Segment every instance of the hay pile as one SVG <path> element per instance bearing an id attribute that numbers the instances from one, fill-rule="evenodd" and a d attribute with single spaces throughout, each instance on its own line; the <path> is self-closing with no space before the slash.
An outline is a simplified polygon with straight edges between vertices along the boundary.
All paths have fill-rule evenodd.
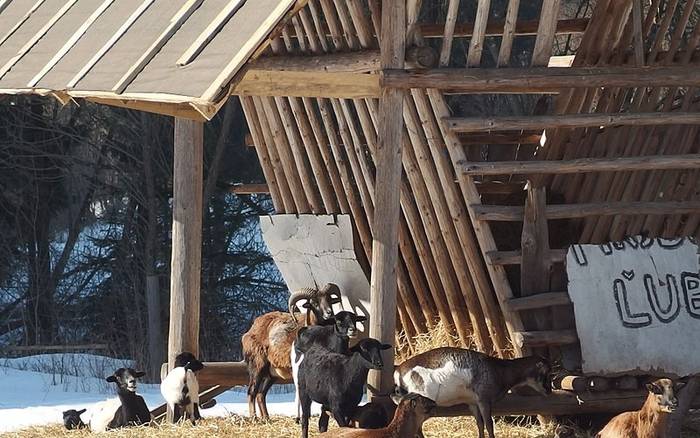
<path id="1" fill-rule="evenodd" d="M 60 425 L 28 429 L 5 436 L 16 438 L 68 437 L 75 438 L 104 436 L 112 438 L 182 438 L 196 436 L 200 438 L 231 436 L 238 438 L 273 438 L 296 437 L 300 436 L 300 429 L 291 417 L 273 417 L 269 424 L 238 416 L 232 416 L 227 418 L 217 418 L 205 419 L 195 427 L 188 424 L 172 425 L 161 425 L 126 429 L 100 434 L 93 434 L 88 431 L 67 431 Z M 424 430 L 426 438 L 453 438 L 478 437 L 473 418 L 464 418 L 434 418 L 425 423 Z M 536 426 L 523 425 L 519 426 L 498 422 L 496 434 L 503 438 L 519 438 L 554 437 L 553 431 Z M 311 437 L 317 436 L 317 417 L 311 420 Z M 335 427 L 332 421 L 330 427 Z"/>

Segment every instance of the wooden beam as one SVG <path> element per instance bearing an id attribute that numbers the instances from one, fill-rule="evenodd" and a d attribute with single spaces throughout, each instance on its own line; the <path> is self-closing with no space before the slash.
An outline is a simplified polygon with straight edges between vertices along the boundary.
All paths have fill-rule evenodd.
<path id="1" fill-rule="evenodd" d="M 34 13 L 46 0 L 37 0 L 23 16 L 20 20 L 15 23 L 9 30 L 0 37 L 0 45 L 4 44 Z M 10 4 L 11 0 L 7 0 L 0 3 L 0 11 L 4 10 Z"/>
<path id="2" fill-rule="evenodd" d="M 375 200 L 375 212 L 373 220 L 373 235 L 370 292 L 370 336 L 384 343 L 394 344 L 396 323 L 398 246 L 400 211 L 400 190 L 402 170 L 402 153 L 401 149 L 404 131 L 403 108 L 404 94 L 402 90 L 384 88 L 381 92 L 378 147 L 375 155 L 376 171 Z M 382 7 L 381 47 L 381 65 L 383 69 L 397 68 L 402 69 L 405 61 L 406 5 L 405 0 L 384 0 Z M 393 391 L 394 350 L 390 349 L 383 353 L 384 365 L 382 371 L 371 371 L 368 380 L 368 386 L 373 396 L 386 396 Z"/>
<path id="3" fill-rule="evenodd" d="M 560 0 L 543 0 L 541 9 L 540 20 L 538 26 L 537 35 L 531 63 L 534 66 L 546 66 L 550 57 L 558 23 L 558 18 L 560 6 Z"/>
<path id="4" fill-rule="evenodd" d="M 197 357 L 199 350 L 199 331 L 202 221 L 203 161 L 203 123 L 176 118 L 174 132 L 173 220 L 172 239 L 170 315 L 168 353 L 168 360 L 171 370 L 176 355 L 183 351 L 190 351 Z"/>
<path id="5" fill-rule="evenodd" d="M 700 201 L 685 201 L 681 202 L 614 202 L 604 203 L 548 205 L 546 209 L 547 220 L 580 218 L 592 216 L 639 215 L 664 215 L 695 214 L 700 212 Z M 524 216 L 523 207 L 516 206 L 474 205 L 474 211 L 477 220 L 486 221 L 522 221 Z"/>
<path id="6" fill-rule="evenodd" d="M 467 67 L 478 67 L 481 63 L 483 48 L 491 1 L 492 0 L 479 0 L 474 24 L 473 34 L 470 40 L 469 49 L 467 55 Z"/>
<path id="7" fill-rule="evenodd" d="M 110 7 L 114 0 L 104 0 L 102 4 L 86 19 L 82 23 L 68 40 L 59 50 L 29 82 L 26 87 L 32 88 L 47 74 L 49 70 L 53 68 L 77 42 L 84 35 L 87 30 L 102 14 L 106 9 Z"/>
<path id="8" fill-rule="evenodd" d="M 47 22 L 35 33 L 29 39 L 5 64 L 0 67 L 0 79 L 20 60 L 31 50 L 34 46 L 75 4 L 78 0 L 68 0 L 53 16 L 49 18 Z M 40 1 L 35 4 L 22 20 L 22 23 L 35 11 L 42 2 Z M 19 27 L 15 26 L 10 32 L 3 37 L 3 43 Z"/>
<path id="9" fill-rule="evenodd" d="M 586 67 L 554 68 L 540 67 L 524 69 L 467 69 L 450 68 L 419 71 L 390 70 L 382 72 L 382 82 L 384 86 L 398 88 L 434 88 L 456 92 L 475 94 L 494 93 L 556 93 L 562 89 L 573 88 L 618 87 L 622 88 L 631 87 L 700 86 L 700 78 L 696 67 L 682 66 L 650 66 L 646 67 L 624 66 L 614 67 Z"/>
<path id="10" fill-rule="evenodd" d="M 236 184 L 229 187 L 229 192 L 239 195 L 262 194 L 270 194 L 270 190 L 268 184 Z"/>
<path id="11" fill-rule="evenodd" d="M 625 171 L 660 170 L 689 169 L 700 169 L 700 154 L 686 154 L 684 155 L 661 155 L 630 157 L 604 158 L 586 158 L 570 160 L 516 161 L 490 162 L 476 162 L 462 163 L 462 172 L 467 175 L 498 175 L 521 174 L 570 174 L 592 172 Z"/>
<path id="12" fill-rule="evenodd" d="M 585 32 L 589 22 L 589 18 L 579 18 L 577 19 L 567 19 L 558 21 L 556 29 L 556 34 L 576 34 Z M 515 25 L 514 36 L 536 36 L 540 25 L 538 20 L 521 20 Z M 419 25 L 424 38 L 443 38 L 443 32 L 444 24 L 439 23 L 435 24 L 425 24 Z M 503 36 L 506 31 L 507 21 L 489 21 L 486 27 L 485 37 Z M 474 23 L 457 24 L 452 35 L 455 37 L 471 37 L 474 33 Z"/>
<path id="13" fill-rule="evenodd" d="M 155 0 L 144 0 L 139 6 L 109 39 L 91 58 L 69 82 L 66 87 L 68 89 L 74 88 L 76 85 L 94 66 L 116 43 L 129 29 L 148 8 L 153 4 Z"/>
<path id="14" fill-rule="evenodd" d="M 181 56 L 176 63 L 180 67 L 188 64 L 194 60 L 209 43 L 219 32 L 241 6 L 245 0 L 230 0 L 219 13 L 200 34 Z"/>
<path id="15" fill-rule="evenodd" d="M 645 53 L 643 28 L 643 9 L 642 0 L 632 0 L 633 4 L 633 16 L 632 14 L 634 38 L 633 42 L 635 53 L 635 61 L 637 66 L 641 66 L 645 65 Z"/>
<path id="16" fill-rule="evenodd" d="M 500 68 L 509 65 L 513 43 L 517 27 L 517 18 L 520 4 L 520 0 L 509 0 L 506 16 L 504 23 L 501 44 L 497 64 Z"/>
<path id="17" fill-rule="evenodd" d="M 548 347 L 572 344 L 578 342 L 576 330 L 552 330 L 550 331 L 536 331 L 518 332 L 514 333 L 514 337 L 513 342 L 522 348 Z"/>
<path id="18" fill-rule="evenodd" d="M 114 99 L 94 97 L 87 97 L 85 100 L 97 103 L 116 107 L 132 109 L 147 112 L 203 122 L 208 121 L 203 115 L 192 106 L 186 103 L 170 103 L 152 102 L 139 100 L 121 99 Z"/>
<path id="19" fill-rule="evenodd" d="M 660 113 L 654 112 L 652 113 L 613 113 L 569 114 L 534 116 L 495 117 L 487 118 L 448 118 L 446 123 L 456 132 L 487 132 L 511 130 L 527 130 L 551 128 L 580 128 L 595 127 L 599 128 L 617 126 L 651 126 L 674 125 L 691 125 L 700 124 L 700 113 L 688 112 L 678 112 Z"/>
<path id="20" fill-rule="evenodd" d="M 121 94 L 143 69 L 148 64 L 179 29 L 182 25 L 203 2 L 203 0 L 188 0 L 175 14 L 170 20 L 168 25 L 148 48 L 139 58 L 124 74 L 112 88 L 112 93 Z"/>
<path id="21" fill-rule="evenodd" d="M 380 97 L 379 75 L 352 73 L 342 73 L 336 72 L 332 73 L 293 71 L 281 71 L 249 69 L 242 75 L 242 79 L 232 88 L 231 95 L 268 96 L 313 97 L 338 98 L 357 98 Z"/>
<path id="22" fill-rule="evenodd" d="M 567 292 L 547 292 L 518 298 L 514 298 L 507 301 L 507 306 L 510 311 L 518 311 L 544 308 L 554 306 L 571 304 L 571 302 Z"/>
<path id="23" fill-rule="evenodd" d="M 92 350 L 98 350 L 105 351 L 109 350 L 109 345 L 97 343 L 95 344 L 69 345 L 45 345 L 13 346 L 8 346 L 1 349 L 0 350 L 7 352 L 64 352 L 69 351 Z"/>
<path id="24" fill-rule="evenodd" d="M 310 56 L 272 56 L 259 58 L 250 64 L 252 69 L 256 70 L 289 71 L 318 72 L 341 73 L 360 73 L 373 72 L 379 70 L 380 66 L 380 54 L 379 50 L 364 50 L 357 52 L 344 52 Z"/>
<path id="25" fill-rule="evenodd" d="M 491 264 L 498 265 L 517 265 L 521 264 L 522 256 L 522 251 L 493 251 L 486 253 L 486 261 Z M 548 255 L 548 257 L 551 263 L 564 263 L 566 258 L 567 250 L 565 249 L 551 249 Z"/>

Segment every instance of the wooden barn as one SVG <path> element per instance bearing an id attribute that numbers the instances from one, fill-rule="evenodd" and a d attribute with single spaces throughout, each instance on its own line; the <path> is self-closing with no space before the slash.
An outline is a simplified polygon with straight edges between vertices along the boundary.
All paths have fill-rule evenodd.
<path id="1" fill-rule="evenodd" d="M 653 310 L 660 321 L 686 334 L 700 329 L 700 288 L 696 239 L 700 232 L 700 2 L 693 0 L 597 0 L 578 10 L 565 0 L 446 0 L 133 0 L 96 2 L 88 0 L 0 0 L 0 94 L 46 94 L 67 103 L 80 99 L 175 116 L 174 214 L 169 347 L 171 361 L 178 350 L 198 351 L 203 126 L 231 96 L 239 96 L 267 185 L 236 188 L 239 193 L 270 193 L 277 215 L 347 215 L 353 227 L 355 257 L 369 283 L 370 336 L 392 343 L 400 330 L 410 339 L 442 321 L 463 344 L 500 357 L 543 354 L 563 367 L 560 389 L 544 400 L 510 395 L 496 410 L 501 413 L 567 414 L 631 409 L 641 405 L 640 370 L 623 363 L 598 368 L 591 346 L 608 341 L 592 337 L 597 307 L 587 301 L 608 303 L 624 328 L 639 323 L 634 339 L 641 339 Z M 679 273 L 655 272 L 668 294 L 659 296 L 651 274 L 637 275 L 656 299 L 648 313 L 634 310 L 635 289 L 612 275 L 632 277 L 642 261 L 656 257 Z M 234 385 L 248 383 L 242 363 L 211 364 L 201 377 L 210 397 Z M 650 359 L 649 368 L 680 376 L 675 363 L 697 359 L 672 342 L 681 359 L 669 365 Z M 392 390 L 391 368 L 370 378 L 380 396 Z M 645 344 L 641 341 L 619 352 L 633 354 Z M 608 328 L 608 313 L 598 313 L 601 327 Z"/>

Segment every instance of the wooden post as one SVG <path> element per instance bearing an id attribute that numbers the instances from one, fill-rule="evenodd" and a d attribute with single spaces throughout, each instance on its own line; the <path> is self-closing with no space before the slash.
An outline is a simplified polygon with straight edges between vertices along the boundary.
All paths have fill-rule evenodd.
<path id="1" fill-rule="evenodd" d="M 381 104 L 378 148 L 376 158 L 375 212 L 373 231 L 372 268 L 370 292 L 370 336 L 383 342 L 393 344 L 395 332 L 398 249 L 398 236 L 400 212 L 401 158 L 401 146 L 403 138 L 403 90 L 384 88 L 381 93 Z M 382 5 L 381 69 L 400 69 L 404 68 L 406 28 L 406 2 L 402 0 L 385 0 Z M 394 352 L 392 348 L 384 352 L 384 369 L 380 372 L 374 371 L 370 373 L 368 383 L 372 396 L 388 395 L 393 387 Z"/>
<path id="2" fill-rule="evenodd" d="M 203 194 L 203 123 L 177 118 L 174 124 L 174 148 L 173 213 L 171 275 L 170 317 L 168 351 L 169 369 L 172 369 L 175 356 L 181 351 L 189 351 L 198 356 L 199 351 L 198 345 L 200 312 L 200 291 Z M 168 419 L 173 419 L 169 414 Z"/>

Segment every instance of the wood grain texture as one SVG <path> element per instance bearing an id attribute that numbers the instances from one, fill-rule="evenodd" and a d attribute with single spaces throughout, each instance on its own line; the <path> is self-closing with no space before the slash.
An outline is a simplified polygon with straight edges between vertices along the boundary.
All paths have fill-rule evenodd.
<path id="1" fill-rule="evenodd" d="M 197 357 L 199 350 L 200 293 L 202 233 L 203 153 L 203 123 L 175 118 L 174 148 L 173 211 L 170 304 L 170 315 L 168 349 L 169 368 L 173 367 L 175 356 L 182 351 L 190 351 Z"/>

